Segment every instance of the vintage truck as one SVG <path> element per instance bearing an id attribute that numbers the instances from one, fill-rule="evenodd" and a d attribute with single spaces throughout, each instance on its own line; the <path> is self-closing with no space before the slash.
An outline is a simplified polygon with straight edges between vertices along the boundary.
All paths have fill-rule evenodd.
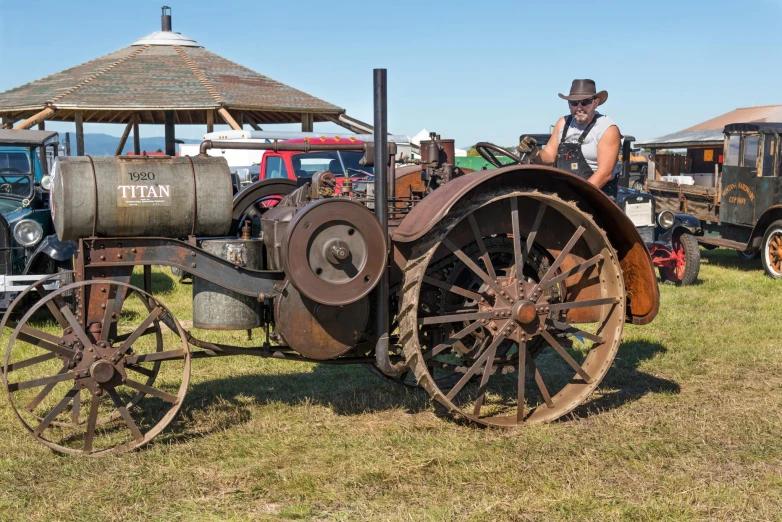
<path id="1" fill-rule="evenodd" d="M 703 230 L 696 240 L 706 248 L 726 247 L 737 250 L 742 257 L 752 257 L 759 254 L 766 274 L 775 279 L 782 278 L 782 189 L 779 139 L 782 132 L 782 123 L 736 123 L 727 125 L 724 129 L 723 171 L 715 178 L 713 186 L 690 186 L 657 180 L 648 180 L 647 188 L 655 197 L 658 210 L 667 210 L 692 214 L 701 221 Z"/>
<path id="2" fill-rule="evenodd" d="M 0 130 L 0 311 L 5 311 L 16 296 L 44 275 L 71 269 L 75 243 L 59 241 L 54 233 L 50 212 L 48 191 L 51 185 L 50 168 L 57 155 L 58 147 L 58 136 L 57 132 L 22 130 Z M 53 280 L 48 286 L 53 289 L 58 283 Z"/>

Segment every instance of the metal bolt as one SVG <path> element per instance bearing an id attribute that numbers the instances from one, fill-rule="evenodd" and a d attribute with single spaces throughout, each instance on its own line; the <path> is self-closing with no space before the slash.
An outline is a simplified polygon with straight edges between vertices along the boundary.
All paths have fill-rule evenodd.
<path id="1" fill-rule="evenodd" d="M 92 347 L 89 347 L 87 351 L 89 352 L 93 352 L 94 351 Z"/>
<path id="2" fill-rule="evenodd" d="M 192 264 L 191 262 L 191 267 L 194 268 L 196 267 L 196 263 L 194 261 Z"/>
<path id="3" fill-rule="evenodd" d="M 105 256 L 100 256 L 100 260 L 103 261 L 105 260 Z"/>
<path id="4" fill-rule="evenodd" d="M 117 258 L 120 259 L 122 259 L 122 254 L 117 254 Z"/>
<path id="5" fill-rule="evenodd" d="M 106 293 L 106 291 L 107 291 L 105 287 L 102 287 L 101 290 L 102 293 Z"/>
<path id="6" fill-rule="evenodd" d="M 122 377 L 121 380 L 121 381 L 123 384 L 126 383 L 126 377 Z"/>
<path id="7" fill-rule="evenodd" d="M 106 304 L 104 303 L 102 303 L 101 306 L 102 309 L 105 309 L 106 308 Z"/>
<path id="8" fill-rule="evenodd" d="M 131 251 L 132 253 L 136 253 L 136 249 L 134 248 L 132 248 Z"/>
<path id="9" fill-rule="evenodd" d="M 194 257 L 196 256 L 196 252 L 191 252 L 191 256 Z"/>

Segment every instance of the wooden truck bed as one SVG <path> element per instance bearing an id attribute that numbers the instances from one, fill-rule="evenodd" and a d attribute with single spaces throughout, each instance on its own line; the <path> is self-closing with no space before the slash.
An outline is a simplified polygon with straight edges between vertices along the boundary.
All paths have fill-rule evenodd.
<path id="1" fill-rule="evenodd" d="M 719 191 L 712 187 L 706 187 L 691 185 L 679 185 L 672 182 L 652 180 L 647 180 L 647 191 L 655 196 L 656 203 L 656 212 L 667 210 L 677 213 L 684 213 L 692 215 L 702 221 L 719 221 Z"/>

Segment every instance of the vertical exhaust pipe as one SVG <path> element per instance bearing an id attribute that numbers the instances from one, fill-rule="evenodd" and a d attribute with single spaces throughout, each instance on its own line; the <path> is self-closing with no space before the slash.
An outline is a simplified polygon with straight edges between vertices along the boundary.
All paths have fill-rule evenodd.
<path id="1" fill-rule="evenodd" d="M 161 25 L 161 31 L 166 32 L 172 32 L 171 8 L 168 6 L 162 6 Z"/>
<path id="2" fill-rule="evenodd" d="M 373 74 L 374 108 L 374 156 L 375 176 L 374 180 L 375 200 L 375 213 L 385 234 L 386 246 L 388 256 L 388 167 L 389 161 L 387 127 L 387 69 L 374 69 Z M 376 348 L 376 363 L 379 369 L 388 376 L 398 376 L 405 368 L 404 361 L 393 365 L 390 360 L 389 347 L 389 282 L 388 269 L 386 269 L 376 290 L 376 329 L 378 337 Z"/>

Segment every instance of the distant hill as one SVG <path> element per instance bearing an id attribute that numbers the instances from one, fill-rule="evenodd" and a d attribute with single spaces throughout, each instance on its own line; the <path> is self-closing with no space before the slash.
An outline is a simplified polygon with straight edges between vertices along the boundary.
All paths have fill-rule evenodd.
<path id="1" fill-rule="evenodd" d="M 88 133 L 84 135 L 85 154 L 93 156 L 109 156 L 114 155 L 117 146 L 119 142 L 119 137 L 98 133 Z M 165 149 L 165 141 L 164 137 L 142 137 L 140 140 L 141 151 L 152 152 Z M 122 153 L 133 152 L 133 139 L 131 135 L 127 141 Z M 70 133 L 71 152 L 72 156 L 76 154 L 76 142 L 74 133 Z M 185 143 L 200 143 L 202 140 L 192 139 L 180 139 Z M 60 144 L 64 146 L 65 140 L 65 133 L 60 133 Z"/>

